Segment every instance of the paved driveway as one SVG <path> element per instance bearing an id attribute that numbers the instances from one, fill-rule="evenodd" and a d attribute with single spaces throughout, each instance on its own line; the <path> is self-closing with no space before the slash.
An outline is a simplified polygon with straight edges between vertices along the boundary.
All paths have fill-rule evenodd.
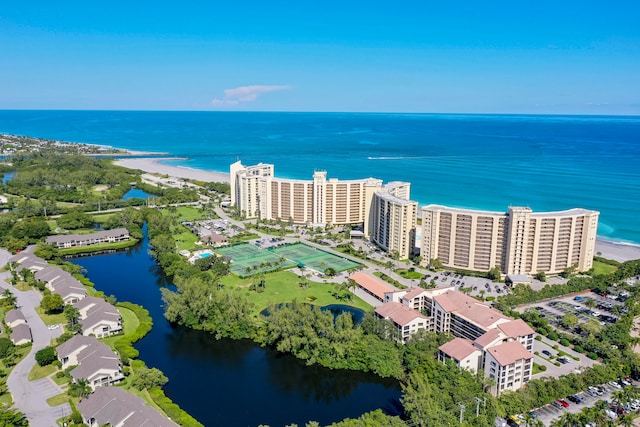
<path id="1" fill-rule="evenodd" d="M 56 420 L 71 413 L 71 409 L 68 403 L 53 407 L 47 404 L 46 399 L 62 392 L 58 385 L 49 378 L 33 381 L 27 381 L 28 374 L 36 363 L 34 354 L 39 350 L 51 344 L 52 339 L 61 334 L 61 329 L 49 330 L 35 310 L 42 298 L 39 292 L 32 290 L 24 292 L 17 290 L 4 280 L 11 275 L 7 272 L 2 272 L 0 276 L 0 290 L 10 289 L 17 299 L 17 304 L 21 309 L 31 329 L 33 340 L 33 345 L 31 351 L 21 362 L 16 365 L 10 374 L 7 383 L 14 400 L 14 406 L 26 415 L 31 425 L 41 427 L 57 427 Z M 0 249 L 0 269 L 5 265 L 10 255 L 7 251 Z"/>

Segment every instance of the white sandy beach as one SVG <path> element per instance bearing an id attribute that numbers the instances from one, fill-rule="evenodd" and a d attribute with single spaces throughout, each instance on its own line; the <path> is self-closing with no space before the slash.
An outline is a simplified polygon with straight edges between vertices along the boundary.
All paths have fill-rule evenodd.
<path id="1" fill-rule="evenodd" d="M 595 250 L 597 255 L 607 259 L 610 259 L 622 262 L 629 260 L 640 259 L 640 246 L 631 244 L 617 243 L 597 239 Z"/>
<path id="2" fill-rule="evenodd" d="M 198 180 L 208 182 L 229 182 L 229 173 L 207 171 L 199 169 L 169 165 L 162 163 L 162 161 L 171 160 L 179 160 L 179 158 L 160 158 L 156 157 L 152 158 L 146 158 L 131 158 L 119 159 L 114 162 L 117 165 L 132 169 L 138 169 L 146 172 L 164 174 L 174 177 Z"/>
<path id="3" fill-rule="evenodd" d="M 146 172 L 164 174 L 174 177 L 198 180 L 208 182 L 229 182 L 229 173 L 208 171 L 186 167 L 174 166 L 161 163 L 164 160 L 176 160 L 179 158 L 146 158 L 142 157 L 140 158 L 131 158 L 119 159 L 114 162 L 118 165 L 133 169 L 138 169 Z M 598 239 L 596 243 L 596 253 L 605 258 L 623 262 L 624 261 L 635 259 L 640 259 L 640 245 L 615 243 Z"/>

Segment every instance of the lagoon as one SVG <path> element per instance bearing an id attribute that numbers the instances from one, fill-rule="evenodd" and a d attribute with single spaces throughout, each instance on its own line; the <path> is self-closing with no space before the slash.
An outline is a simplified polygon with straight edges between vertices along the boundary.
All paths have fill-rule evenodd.
<path id="1" fill-rule="evenodd" d="M 171 286 L 148 253 L 149 246 L 145 228 L 145 238 L 135 246 L 117 253 L 82 257 L 71 261 L 87 269 L 86 275 L 95 283 L 97 289 L 116 296 L 119 301 L 129 301 L 144 306 L 151 314 L 154 324 L 152 331 L 135 346 L 148 366 L 160 368 L 170 380 L 166 387 L 166 393 L 175 402 L 206 426 L 255 426 L 265 423 L 274 427 L 294 423 L 301 425 L 310 420 L 319 421 L 323 426 L 347 417 L 355 418 L 365 412 L 379 408 L 390 414 L 399 414 L 403 411 L 399 404 L 400 388 L 397 381 L 359 372 L 327 369 L 319 366 L 307 366 L 299 359 L 260 347 L 248 340 L 215 340 L 210 334 L 181 327 L 173 327 L 164 319 L 160 291 L 162 286 Z"/>

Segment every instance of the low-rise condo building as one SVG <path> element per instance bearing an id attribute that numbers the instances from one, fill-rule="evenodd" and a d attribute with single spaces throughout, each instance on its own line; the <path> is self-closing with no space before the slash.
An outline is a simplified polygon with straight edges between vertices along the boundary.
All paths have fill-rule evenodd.
<path id="1" fill-rule="evenodd" d="M 534 330 L 521 319 L 513 319 L 473 298 L 450 287 L 445 288 L 425 289 L 418 288 L 385 293 L 385 303 L 375 310 L 377 317 L 391 320 L 400 333 L 398 340 L 404 342 L 417 331 L 422 330 L 453 335 L 454 339 L 439 348 L 438 359 L 443 362 L 450 359 L 460 367 L 475 372 L 483 370 L 485 375 L 495 381 L 492 391 L 496 395 L 505 390 L 516 390 L 528 382 L 531 377 L 534 341 Z"/>
<path id="2" fill-rule="evenodd" d="M 497 265 L 503 274 L 521 274 L 534 275 L 539 272 L 557 274 L 568 268 L 574 268 L 577 272 L 591 269 L 594 254 L 599 212 L 582 209 L 571 209 L 566 211 L 534 213 L 529 207 L 510 207 L 507 212 L 491 212 L 453 208 L 437 205 L 429 205 L 422 208 L 422 231 L 421 254 L 425 265 L 435 258 L 445 267 L 480 271 L 488 271 Z"/>

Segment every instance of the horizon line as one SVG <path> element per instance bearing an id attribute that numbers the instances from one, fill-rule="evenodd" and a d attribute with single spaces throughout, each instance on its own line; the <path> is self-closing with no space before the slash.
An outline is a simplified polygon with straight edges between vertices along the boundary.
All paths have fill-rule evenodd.
<path id="1" fill-rule="evenodd" d="M 167 112 L 178 113 L 182 112 L 217 113 L 275 113 L 298 114 L 351 114 L 374 115 L 454 115 L 477 116 L 566 116 L 589 117 L 640 117 L 640 114 L 634 113 L 600 114 L 568 113 L 516 113 L 494 112 L 429 112 L 369 111 L 305 111 L 283 110 L 223 110 L 201 109 L 75 109 L 67 108 L 63 109 L 21 108 L 12 109 L 4 108 L 0 108 L 0 111 L 7 112 L 13 111 L 36 112 Z"/>

